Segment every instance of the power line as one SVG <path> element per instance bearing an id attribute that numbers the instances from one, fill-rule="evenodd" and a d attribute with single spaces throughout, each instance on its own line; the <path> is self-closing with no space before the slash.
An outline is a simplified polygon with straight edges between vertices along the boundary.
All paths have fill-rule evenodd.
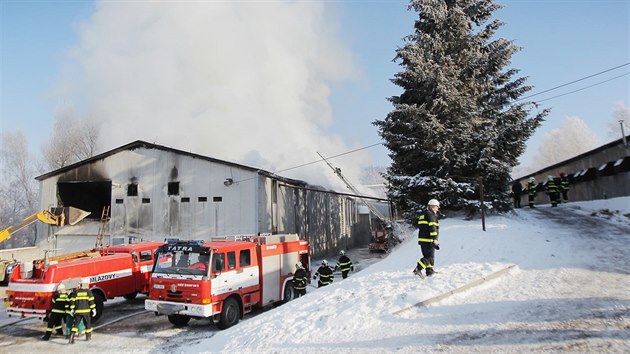
<path id="1" fill-rule="evenodd" d="M 542 102 L 560 97 L 567 95 L 587 89 L 607 82 L 627 75 L 630 74 L 630 71 L 625 73 L 608 79 L 579 89 L 562 94 L 548 98 L 541 100 L 537 101 L 537 103 Z"/>
<path id="2" fill-rule="evenodd" d="M 515 102 L 518 102 L 548 92 L 576 83 L 608 72 L 618 69 L 622 67 L 630 65 L 630 62 L 624 64 L 593 74 L 573 81 L 554 87 L 522 98 Z M 617 78 L 623 76 L 623 75 L 616 77 Z M 577 92 L 576 90 L 572 92 Z M 591 87 L 596 85 L 592 85 Z M 538 101 L 541 102 L 543 101 Z"/>
<path id="3" fill-rule="evenodd" d="M 324 160 L 321 159 L 295 166 L 284 169 L 271 172 L 273 174 L 277 174 L 291 170 L 314 164 L 323 162 Z M 375 143 L 370 145 L 359 148 L 341 153 L 327 158 L 330 159 L 342 156 L 349 154 L 366 149 L 383 144 L 384 143 Z M 237 181 L 234 181 L 234 183 L 238 183 L 254 179 L 256 177 L 251 177 L 253 178 L 249 178 Z"/>
<path id="4" fill-rule="evenodd" d="M 624 67 L 630 65 L 630 61 L 612 68 L 607 69 L 561 85 L 524 97 L 516 101 L 517 102 L 555 90 L 602 74 Z M 630 71 L 625 73 L 591 85 L 572 91 L 566 93 L 541 100 L 536 102 L 542 102 L 557 98 L 584 90 L 630 74 Z M 273 174 L 277 174 L 321 162 L 324 161 L 320 159 L 306 163 L 273 172 Z M 342 156 L 383 144 L 384 143 L 375 143 L 370 145 L 345 152 L 329 157 L 330 159 Z M 240 181 L 235 182 L 242 182 L 253 178 L 251 178 Z"/>

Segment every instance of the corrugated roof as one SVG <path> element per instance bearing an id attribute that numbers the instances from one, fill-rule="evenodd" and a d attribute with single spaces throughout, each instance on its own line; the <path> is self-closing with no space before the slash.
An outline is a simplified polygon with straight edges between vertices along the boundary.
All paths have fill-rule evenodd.
<path id="1" fill-rule="evenodd" d="M 140 140 L 138 140 L 92 157 L 58 169 L 39 176 L 35 177 L 36 180 L 40 181 L 76 168 L 80 166 L 92 163 L 126 150 L 133 150 L 141 148 L 150 149 L 155 149 L 174 153 L 213 162 L 235 167 L 255 172 L 265 176 L 271 177 L 290 183 L 300 185 L 307 185 L 307 183 L 303 181 L 286 178 L 264 170 L 231 162 L 217 159 L 193 153 L 164 146 L 150 143 Z"/>

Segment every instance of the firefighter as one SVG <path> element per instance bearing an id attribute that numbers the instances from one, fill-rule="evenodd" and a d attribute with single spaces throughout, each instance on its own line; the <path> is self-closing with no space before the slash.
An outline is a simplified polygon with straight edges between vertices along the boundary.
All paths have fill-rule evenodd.
<path id="1" fill-rule="evenodd" d="M 558 203 L 559 195 L 559 190 L 557 184 L 556 184 L 553 176 L 549 175 L 547 178 L 546 189 L 546 191 L 550 199 L 551 205 L 553 207 L 557 207 Z"/>
<path id="2" fill-rule="evenodd" d="M 526 187 L 528 194 L 529 207 L 534 209 L 534 200 L 536 196 L 537 192 L 536 187 L 536 181 L 534 177 L 530 177 L 526 186 Z"/>
<path id="3" fill-rule="evenodd" d="M 340 254 L 340 257 L 334 269 L 335 270 L 340 269 L 341 270 L 342 278 L 345 279 L 347 278 L 349 271 L 354 271 L 353 263 L 352 262 L 348 256 L 346 255 L 344 250 L 341 250 L 339 256 Z"/>
<path id="4" fill-rule="evenodd" d="M 62 322 L 65 316 L 69 298 L 66 292 L 66 288 L 64 284 L 60 283 L 57 287 L 57 289 L 52 298 L 53 307 L 49 318 L 47 327 L 45 335 L 41 339 L 45 341 L 49 340 L 54 329 L 58 335 L 63 335 Z"/>
<path id="5" fill-rule="evenodd" d="M 96 307 L 93 294 L 89 288 L 89 282 L 84 280 L 83 280 L 79 289 L 75 290 L 70 297 L 70 311 L 74 318 L 72 330 L 69 340 L 70 345 L 75 343 L 75 336 L 77 335 L 79 322 L 80 323 L 82 319 L 85 326 L 86 340 L 87 341 L 91 340 L 91 334 L 92 330 L 91 325 L 91 317 L 96 315 Z"/>
<path id="6" fill-rule="evenodd" d="M 73 288 L 71 290 L 68 296 L 68 301 L 67 301 L 65 318 L 66 326 L 66 338 L 64 339 L 69 339 L 71 334 L 74 321 L 74 316 L 70 308 L 70 297 L 72 292 L 77 291 L 80 287 L 80 283 L 76 283 L 78 284 Z M 78 329 L 77 336 L 83 335 L 85 332 L 85 327 L 83 321 L 81 320 L 77 328 Z"/>
<path id="7" fill-rule="evenodd" d="M 569 179 L 565 172 L 561 172 L 560 175 L 560 190 L 562 194 L 562 197 L 561 202 L 564 203 L 568 203 L 568 193 L 570 188 L 570 184 Z"/>
<path id="8" fill-rule="evenodd" d="M 427 204 L 427 208 L 425 212 L 419 216 L 419 222 L 418 243 L 421 247 L 422 255 L 423 257 L 419 260 L 413 273 L 423 278 L 422 270 L 425 270 L 427 276 L 431 276 L 435 273 L 434 268 L 434 259 L 435 249 L 439 249 L 439 242 L 438 238 L 439 234 L 439 224 L 437 215 L 440 205 L 436 199 L 431 199 Z"/>
<path id="9" fill-rule="evenodd" d="M 332 284 L 333 280 L 333 272 L 331 268 L 330 269 L 329 264 L 327 260 L 323 260 L 315 275 L 313 277 L 314 280 L 318 278 L 319 276 L 318 284 L 318 288 L 321 287 Z"/>
<path id="10" fill-rule="evenodd" d="M 296 271 L 294 272 L 293 285 L 295 292 L 295 298 L 302 296 L 306 294 L 307 279 L 307 274 L 301 262 L 296 263 Z"/>

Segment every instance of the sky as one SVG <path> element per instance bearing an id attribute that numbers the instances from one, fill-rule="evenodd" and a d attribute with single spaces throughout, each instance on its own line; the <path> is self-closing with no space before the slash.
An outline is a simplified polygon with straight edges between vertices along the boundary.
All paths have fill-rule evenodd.
<path id="1" fill-rule="evenodd" d="M 164 316 L 157 317 L 150 313 L 141 314 L 119 323 L 122 330 L 95 328 L 89 347 L 82 339 L 70 347 L 64 338 L 53 336 L 48 343 L 36 339 L 44 332 L 45 324 L 32 319 L 13 326 L 22 326 L 20 338 L 11 338 L 0 332 L 0 347 L 13 352 L 83 353 L 293 353 L 517 353 L 531 352 L 594 353 L 600 352 L 621 353 L 630 350 L 630 197 L 563 204 L 555 209 L 544 203 L 533 209 L 515 209 L 514 213 L 488 217 L 483 232 L 480 220 L 467 220 L 452 215 L 440 220 L 440 250 L 436 250 L 435 276 L 423 279 L 411 274 L 420 253 L 415 231 L 399 224 L 395 229 L 396 234 L 405 240 L 379 261 L 360 257 L 357 248 L 348 252 L 356 268 L 345 280 L 337 274 L 332 285 L 320 288 L 309 285 L 305 296 L 254 316 L 249 315 L 232 328 L 222 330 L 201 321 L 191 321 L 188 327 L 174 328 Z M 16 322 L 1 311 L 0 326 Z M 321 262 L 313 259 L 312 269 Z M 138 323 L 137 327 L 130 326 L 131 321 Z"/>
<path id="2" fill-rule="evenodd" d="M 358 181 L 363 166 L 388 166 L 389 159 L 372 121 L 383 118 L 393 109 L 387 98 L 402 93 L 390 80 L 403 68 L 392 61 L 405 36 L 411 34 L 417 14 L 407 11 L 407 1 L 386 0 L 364 1 L 118 1 L 0 0 L 1 45 L 0 132 L 24 132 L 35 155 L 50 136 L 55 116 L 62 112 L 101 123 L 100 147 L 102 152 L 139 139 L 280 173 L 285 176 L 331 186 L 340 183 L 324 163 L 309 164 L 319 159 L 318 152 L 332 159 L 350 180 Z M 607 135 L 615 106 L 629 107 L 630 67 L 630 5 L 626 0 L 583 1 L 505 1 L 495 17 L 506 23 L 497 35 L 513 40 L 523 49 L 514 55 L 510 67 L 520 69 L 520 76 L 526 76 L 534 94 L 577 80 L 581 81 L 530 98 L 553 110 L 530 141 L 521 161 L 524 165 L 532 164 L 545 133 L 559 128 L 565 119 L 579 116 L 600 138 L 602 144 L 613 139 Z"/>

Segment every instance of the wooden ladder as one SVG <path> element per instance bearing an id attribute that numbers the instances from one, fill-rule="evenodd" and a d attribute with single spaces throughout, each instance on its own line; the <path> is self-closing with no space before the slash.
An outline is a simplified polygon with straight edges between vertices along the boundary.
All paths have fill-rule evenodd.
<path id="1" fill-rule="evenodd" d="M 109 205 L 104 207 L 103 208 L 103 209 L 100 221 L 99 228 L 96 240 L 95 249 L 99 249 L 103 248 L 103 239 L 107 229 L 110 218 L 110 207 Z"/>

